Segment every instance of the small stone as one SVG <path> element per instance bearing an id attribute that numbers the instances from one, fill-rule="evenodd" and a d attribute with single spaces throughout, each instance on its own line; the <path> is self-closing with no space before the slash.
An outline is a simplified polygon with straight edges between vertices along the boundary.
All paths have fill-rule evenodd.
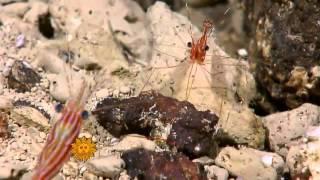
<path id="1" fill-rule="evenodd" d="M 90 133 L 86 132 L 82 133 L 79 134 L 80 139 L 81 137 L 92 138 L 92 135 Z"/>
<path id="2" fill-rule="evenodd" d="M 86 163 L 86 167 L 89 169 L 87 170 L 98 176 L 100 176 L 112 178 L 120 174 L 121 171 L 124 166 L 124 162 L 119 156 L 111 155 L 110 156 L 102 157 L 90 160 Z"/>
<path id="3" fill-rule="evenodd" d="M 263 163 L 266 167 L 271 167 L 273 160 L 273 156 L 269 155 L 264 155 L 264 157 L 263 155 L 261 159 Z"/>
<path id="4" fill-rule="evenodd" d="M 126 151 L 138 148 L 142 148 L 147 150 L 154 151 L 157 145 L 153 141 L 149 140 L 145 137 L 137 134 L 130 134 L 126 136 L 125 136 L 120 142 L 111 148 L 117 151 Z"/>
<path id="5" fill-rule="evenodd" d="M 208 157 L 208 156 L 205 156 L 192 160 L 192 162 L 201 164 L 202 165 L 209 165 L 214 163 L 214 160 Z"/>
<path id="6" fill-rule="evenodd" d="M 22 34 L 21 34 L 17 36 L 16 41 L 16 47 L 19 48 L 23 47 L 25 44 L 25 36 Z"/>
<path id="7" fill-rule="evenodd" d="M 229 175 L 227 170 L 219 167 L 217 166 L 211 165 L 213 166 L 205 166 L 205 171 L 206 169 L 208 179 L 223 180 L 228 180 Z"/>
<path id="8" fill-rule="evenodd" d="M 40 132 L 39 135 L 41 139 L 45 139 L 46 137 L 46 133 L 42 132 Z"/>
<path id="9" fill-rule="evenodd" d="M 120 93 L 125 94 L 129 94 L 131 89 L 129 89 L 131 88 L 127 86 L 123 86 L 121 87 L 120 88 Z"/>
<path id="10" fill-rule="evenodd" d="M 238 50 L 238 55 L 242 57 L 247 57 L 248 55 L 248 53 L 246 49 L 243 48 Z"/>

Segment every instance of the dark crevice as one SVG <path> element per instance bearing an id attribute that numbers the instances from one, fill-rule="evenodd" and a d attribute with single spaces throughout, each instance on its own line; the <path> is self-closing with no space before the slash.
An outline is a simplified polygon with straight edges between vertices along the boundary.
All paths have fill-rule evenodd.
<path id="1" fill-rule="evenodd" d="M 49 13 L 39 16 L 38 21 L 38 28 L 41 34 L 45 37 L 49 39 L 50 39 L 54 38 L 55 32 L 53 27 L 51 23 L 51 17 L 50 13 Z"/>

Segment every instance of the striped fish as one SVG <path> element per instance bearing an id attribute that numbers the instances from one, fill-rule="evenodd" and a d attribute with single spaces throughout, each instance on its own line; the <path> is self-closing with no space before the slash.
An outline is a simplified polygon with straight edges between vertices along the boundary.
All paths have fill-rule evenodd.
<path id="1" fill-rule="evenodd" d="M 53 178 L 59 171 L 65 162 L 68 161 L 71 155 L 71 150 L 72 144 L 78 136 L 80 132 L 83 118 L 86 113 L 83 109 L 84 109 L 84 87 L 83 87 L 77 97 L 73 100 L 67 101 L 66 105 L 61 110 L 61 116 L 58 120 L 53 126 L 49 134 L 45 145 L 41 153 L 36 167 L 33 175 L 32 180 L 48 180 Z"/>

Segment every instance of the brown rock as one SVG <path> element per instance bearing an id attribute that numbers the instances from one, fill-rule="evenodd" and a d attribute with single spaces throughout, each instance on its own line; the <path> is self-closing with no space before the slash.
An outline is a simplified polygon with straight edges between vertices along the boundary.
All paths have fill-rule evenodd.
<path id="1" fill-rule="evenodd" d="M 319 65 L 320 50 L 318 46 L 320 41 L 319 26 L 319 22 L 318 18 L 320 15 L 319 9 L 320 5 L 319 1 L 295 1 L 291 0 L 287 1 L 257 1 L 249 0 L 244 2 L 246 8 L 247 20 L 247 29 L 252 39 L 250 44 L 249 59 L 255 59 L 251 65 L 255 69 L 256 77 L 262 88 L 266 90 L 271 99 L 277 103 L 278 108 L 295 108 L 305 102 L 312 102 L 320 105 L 320 96 Z"/>
<path id="2" fill-rule="evenodd" d="M 206 179 L 204 171 L 198 167 L 198 165 L 189 160 L 187 157 L 181 154 L 177 154 L 175 155 L 168 152 L 156 152 L 148 151 L 141 149 L 137 149 L 130 151 L 126 152 L 122 155 L 122 159 L 124 160 L 126 165 L 126 169 L 128 173 L 131 177 L 136 177 L 139 179 L 148 179 L 152 180 L 159 179 L 174 179 L 185 180 L 183 179 L 195 180 Z"/>
<path id="3" fill-rule="evenodd" d="M 150 136 L 151 131 L 157 128 L 157 122 L 165 124 L 173 124 L 169 135 L 166 141 L 169 146 L 173 148 L 174 147 L 192 157 L 198 157 L 204 155 L 209 155 L 214 156 L 216 149 L 215 142 L 213 136 L 215 130 L 215 126 L 218 121 L 218 117 L 209 111 L 199 111 L 190 103 L 186 101 L 179 101 L 173 98 L 167 97 L 152 91 L 144 92 L 137 97 L 133 97 L 121 100 L 114 98 L 108 98 L 99 103 L 93 113 L 97 115 L 98 122 L 112 134 L 116 136 L 120 136 L 125 134 L 134 133 Z"/>
<path id="4" fill-rule="evenodd" d="M 14 62 L 14 63 L 7 78 L 8 78 L 8 87 L 14 89 L 18 92 L 23 92 L 30 91 L 32 87 L 33 87 L 38 83 L 40 83 L 40 79 L 41 79 L 39 75 L 25 63 L 22 61 L 18 61 L 18 60 Z"/>

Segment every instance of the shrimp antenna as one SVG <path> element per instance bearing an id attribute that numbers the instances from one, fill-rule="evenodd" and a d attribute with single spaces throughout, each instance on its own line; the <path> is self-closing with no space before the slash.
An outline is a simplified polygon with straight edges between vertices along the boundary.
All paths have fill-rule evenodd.
<path id="1" fill-rule="evenodd" d="M 70 54 L 69 43 L 71 40 L 71 35 L 70 37 L 67 33 L 66 35 L 67 47 L 66 53 L 67 53 L 66 61 L 66 65 L 68 65 L 70 66 L 67 66 L 68 67 L 68 71 L 66 67 L 66 66 L 62 66 L 64 67 L 64 72 L 66 73 L 66 77 L 68 92 L 70 96 L 72 96 L 71 87 L 72 77 L 70 69 L 71 67 L 71 58 L 72 58 Z"/>

